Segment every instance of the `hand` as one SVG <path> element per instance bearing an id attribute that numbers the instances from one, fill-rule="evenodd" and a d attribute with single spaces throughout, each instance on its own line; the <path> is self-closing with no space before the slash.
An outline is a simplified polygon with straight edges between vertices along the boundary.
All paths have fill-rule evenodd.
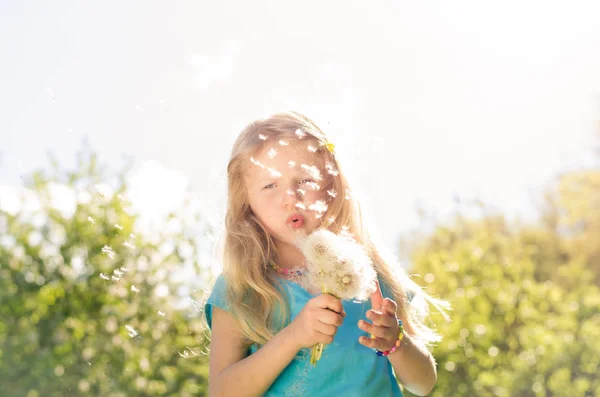
<path id="1" fill-rule="evenodd" d="M 302 348 L 308 348 L 320 343 L 331 344 L 339 326 L 343 323 L 343 319 L 346 315 L 341 300 L 328 294 L 322 294 L 308 301 L 297 317 L 293 320 L 289 326 L 293 342 L 298 345 L 298 351 Z"/>
<path id="2" fill-rule="evenodd" d="M 378 281 L 376 281 L 376 290 L 371 296 L 372 309 L 366 312 L 366 316 L 372 323 L 362 320 L 357 323 L 360 329 L 373 335 L 375 339 L 362 336 L 359 338 L 359 342 L 366 347 L 373 348 L 383 351 L 390 350 L 395 344 L 398 338 L 400 332 L 396 312 L 397 306 L 396 302 L 388 298 L 383 298 Z"/>

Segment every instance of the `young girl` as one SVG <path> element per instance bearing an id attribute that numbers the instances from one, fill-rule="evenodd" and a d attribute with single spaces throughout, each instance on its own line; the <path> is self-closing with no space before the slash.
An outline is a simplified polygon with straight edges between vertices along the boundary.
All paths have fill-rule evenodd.
<path id="1" fill-rule="evenodd" d="M 426 346 L 442 338 L 424 325 L 420 313 L 411 306 L 410 298 L 417 295 L 433 304 L 444 313 L 442 307 L 448 308 L 447 303 L 430 297 L 418 287 L 398 265 L 384 258 L 363 227 L 359 205 L 353 198 L 332 144 L 314 122 L 299 113 L 286 112 L 253 122 L 244 129 L 234 144 L 228 168 L 228 199 L 223 250 L 223 273 L 218 277 L 205 307 L 206 319 L 212 331 L 209 367 L 209 395 L 214 396 L 402 396 L 398 382 L 416 395 L 427 395 L 436 383 L 435 361 Z M 377 290 L 367 302 L 343 301 L 314 289 L 304 282 L 306 263 L 296 243 L 298 237 L 306 236 L 319 228 L 325 228 L 337 234 L 346 234 L 362 246 L 369 255 L 378 276 Z M 315 366 L 310 363 L 310 348 L 319 343 L 326 344 L 320 359 Z"/>

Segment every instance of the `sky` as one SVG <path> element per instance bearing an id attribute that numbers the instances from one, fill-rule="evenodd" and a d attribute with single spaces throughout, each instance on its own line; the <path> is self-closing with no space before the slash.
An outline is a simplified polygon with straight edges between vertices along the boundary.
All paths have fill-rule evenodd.
<path id="1" fill-rule="evenodd" d="M 592 162 L 591 147 L 597 143 L 600 96 L 600 2 L 534 1 L 470 2 L 348 1 L 258 1 L 216 2 L 199 1 L 3 2 L 0 7 L 0 206 L 8 201 L 9 192 L 20 189 L 23 175 L 48 166 L 47 153 L 52 152 L 64 167 L 73 167 L 84 138 L 105 164 L 119 168 L 125 155 L 135 160 L 131 196 L 140 211 L 152 215 L 178 205 L 188 190 L 200 201 L 200 207 L 214 223 L 222 220 L 226 193 L 225 168 L 234 138 L 250 121 L 281 110 L 298 110 L 316 121 L 334 142 L 342 165 L 363 197 L 365 208 L 382 239 L 394 250 L 398 235 L 420 227 L 415 208 L 419 205 L 442 218 L 454 210 L 454 197 L 478 198 L 511 216 L 532 217 L 536 197 L 560 172 L 584 168 Z"/>

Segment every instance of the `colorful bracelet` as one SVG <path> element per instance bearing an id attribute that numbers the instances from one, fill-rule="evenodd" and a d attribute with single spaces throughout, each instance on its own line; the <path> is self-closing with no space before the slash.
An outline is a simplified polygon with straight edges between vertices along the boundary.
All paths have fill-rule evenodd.
<path id="1" fill-rule="evenodd" d="M 402 320 L 398 319 L 399 331 L 399 336 L 395 344 L 390 350 L 382 351 L 375 349 L 373 350 L 376 352 L 377 356 L 387 356 L 390 354 L 395 352 L 400 346 L 404 336 L 404 332 Z"/>

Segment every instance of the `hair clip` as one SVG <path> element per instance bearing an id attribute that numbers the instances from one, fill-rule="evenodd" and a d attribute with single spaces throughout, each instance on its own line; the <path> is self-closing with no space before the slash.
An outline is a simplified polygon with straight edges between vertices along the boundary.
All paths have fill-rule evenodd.
<path id="1" fill-rule="evenodd" d="M 328 141 L 324 143 L 324 146 L 333 154 L 334 154 L 334 150 L 335 148 L 334 144 Z"/>

